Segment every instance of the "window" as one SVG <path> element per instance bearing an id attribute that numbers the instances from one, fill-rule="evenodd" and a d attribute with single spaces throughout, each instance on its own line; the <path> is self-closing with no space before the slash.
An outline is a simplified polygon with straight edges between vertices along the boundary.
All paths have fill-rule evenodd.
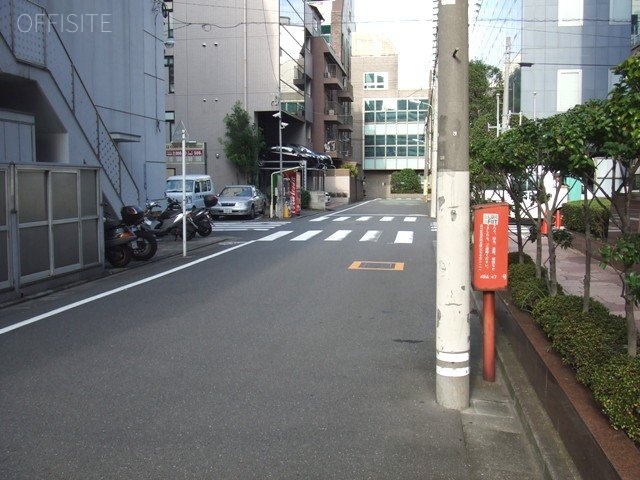
<path id="1" fill-rule="evenodd" d="M 615 73 L 613 68 L 610 68 L 608 74 L 608 92 L 610 92 L 614 89 L 616 84 L 620 82 L 622 76 Z"/>
<path id="2" fill-rule="evenodd" d="M 388 89 L 388 72 L 370 72 L 364 74 L 364 89 Z"/>
<path id="3" fill-rule="evenodd" d="M 166 111 L 165 114 L 165 118 L 167 137 L 167 143 L 171 143 L 173 135 L 175 128 L 175 112 L 173 111 Z"/>
<path id="4" fill-rule="evenodd" d="M 583 26 L 583 8 L 584 0 L 558 0 L 558 26 Z"/>
<path id="5" fill-rule="evenodd" d="M 631 0 L 610 0 L 609 24 L 619 24 L 621 23 L 626 24 L 630 22 L 632 9 L 631 6 Z"/>
<path id="6" fill-rule="evenodd" d="M 166 91 L 169 93 L 175 93 L 174 78 L 174 55 L 165 55 L 165 67 L 168 90 Z"/>
<path id="7" fill-rule="evenodd" d="M 562 112 L 566 111 L 578 104 L 582 103 L 582 71 L 579 69 L 572 69 L 568 70 L 558 70 L 557 79 L 558 88 L 557 89 L 557 111 Z"/>

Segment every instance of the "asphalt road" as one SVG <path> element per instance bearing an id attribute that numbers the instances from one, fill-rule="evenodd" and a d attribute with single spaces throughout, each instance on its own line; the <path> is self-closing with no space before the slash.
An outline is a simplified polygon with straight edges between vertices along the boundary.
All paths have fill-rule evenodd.
<path id="1" fill-rule="evenodd" d="M 470 478 L 459 412 L 441 408 L 435 402 L 435 235 L 425 202 L 377 200 L 329 215 L 300 218 L 267 229 L 224 232 L 227 240 L 189 255 L 154 263 L 2 310 L 0 329 L 0 478 L 15 479 L 148 479 L 463 479 Z M 3 330 L 20 322 L 26 323 L 14 330 Z"/>

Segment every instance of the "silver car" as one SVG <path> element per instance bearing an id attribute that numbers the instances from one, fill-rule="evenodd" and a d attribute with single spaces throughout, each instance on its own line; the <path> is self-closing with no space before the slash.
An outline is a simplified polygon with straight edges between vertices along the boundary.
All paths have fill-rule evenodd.
<path id="1" fill-rule="evenodd" d="M 267 202 L 266 196 L 256 187 L 252 185 L 229 185 L 224 188 L 218 196 L 218 203 L 210 209 L 212 214 L 218 216 L 247 216 L 251 218 L 255 218 L 257 213 L 264 214 L 266 210 Z"/>

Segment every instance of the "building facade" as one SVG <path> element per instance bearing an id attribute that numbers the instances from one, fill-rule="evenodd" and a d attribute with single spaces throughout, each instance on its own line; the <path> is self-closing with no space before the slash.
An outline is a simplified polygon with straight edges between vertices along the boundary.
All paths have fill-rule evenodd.
<path id="1" fill-rule="evenodd" d="M 631 0 L 482 0 L 470 32 L 470 58 L 480 59 L 491 65 L 500 67 L 509 76 L 520 67 L 521 84 L 520 99 L 522 113 L 529 118 L 547 117 L 567 110 L 590 99 L 605 99 L 616 80 L 612 69 L 630 54 Z M 510 91 L 509 99 L 513 100 L 518 93 Z M 508 103 L 507 110 L 514 111 L 514 103 Z"/>
<path id="2" fill-rule="evenodd" d="M 354 158 L 362 159 L 362 167 L 367 197 L 388 197 L 391 193 L 390 180 L 393 172 L 408 168 L 416 171 L 423 181 L 426 181 L 425 171 L 426 147 L 426 126 L 427 116 L 430 110 L 429 91 L 425 89 L 409 90 L 399 90 L 398 85 L 398 54 L 395 48 L 384 36 L 358 33 L 354 35 L 352 64 L 354 96 L 354 131 L 353 136 Z"/>
<path id="3" fill-rule="evenodd" d="M 216 189 L 242 180 L 232 162 L 226 158 L 220 140 L 225 134 L 224 117 L 238 100 L 264 134 L 267 147 L 292 144 L 302 145 L 332 157 L 334 167 L 351 158 L 350 139 L 350 103 L 352 92 L 349 76 L 351 0 L 339 0 L 321 3 L 303 0 L 236 0 L 225 6 L 211 0 L 189 0 L 185 2 L 165 2 L 171 11 L 166 23 L 166 34 L 170 48 L 165 49 L 165 59 L 167 83 L 166 98 L 167 142 L 179 142 L 182 128 L 186 130 L 189 142 L 203 143 L 205 152 L 202 162 L 192 162 L 187 167 L 189 173 L 207 173 L 213 176 Z M 268 182 L 271 171 L 280 167 L 268 160 L 263 163 L 259 182 Z M 180 173 L 180 166 L 168 159 L 169 173 Z M 335 27 L 330 22 L 333 18 L 337 23 Z"/>
<path id="4" fill-rule="evenodd" d="M 162 58 L 162 3 L 156 0 L 103 2 L 96 0 L 4 0 L 0 11 L 0 180 L 0 296 L 21 295 L 48 282 L 66 281 L 103 266 L 102 224 L 103 208 L 117 213 L 124 204 L 139 204 L 162 196 L 164 175 L 164 108 Z"/>

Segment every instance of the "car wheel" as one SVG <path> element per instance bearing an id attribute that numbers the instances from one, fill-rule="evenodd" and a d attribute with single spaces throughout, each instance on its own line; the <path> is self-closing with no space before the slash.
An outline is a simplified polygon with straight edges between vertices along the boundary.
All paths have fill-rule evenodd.
<path id="1" fill-rule="evenodd" d="M 256 214 L 255 207 L 253 204 L 251 207 L 250 213 L 249 215 L 250 219 L 254 219 L 256 218 Z"/>

